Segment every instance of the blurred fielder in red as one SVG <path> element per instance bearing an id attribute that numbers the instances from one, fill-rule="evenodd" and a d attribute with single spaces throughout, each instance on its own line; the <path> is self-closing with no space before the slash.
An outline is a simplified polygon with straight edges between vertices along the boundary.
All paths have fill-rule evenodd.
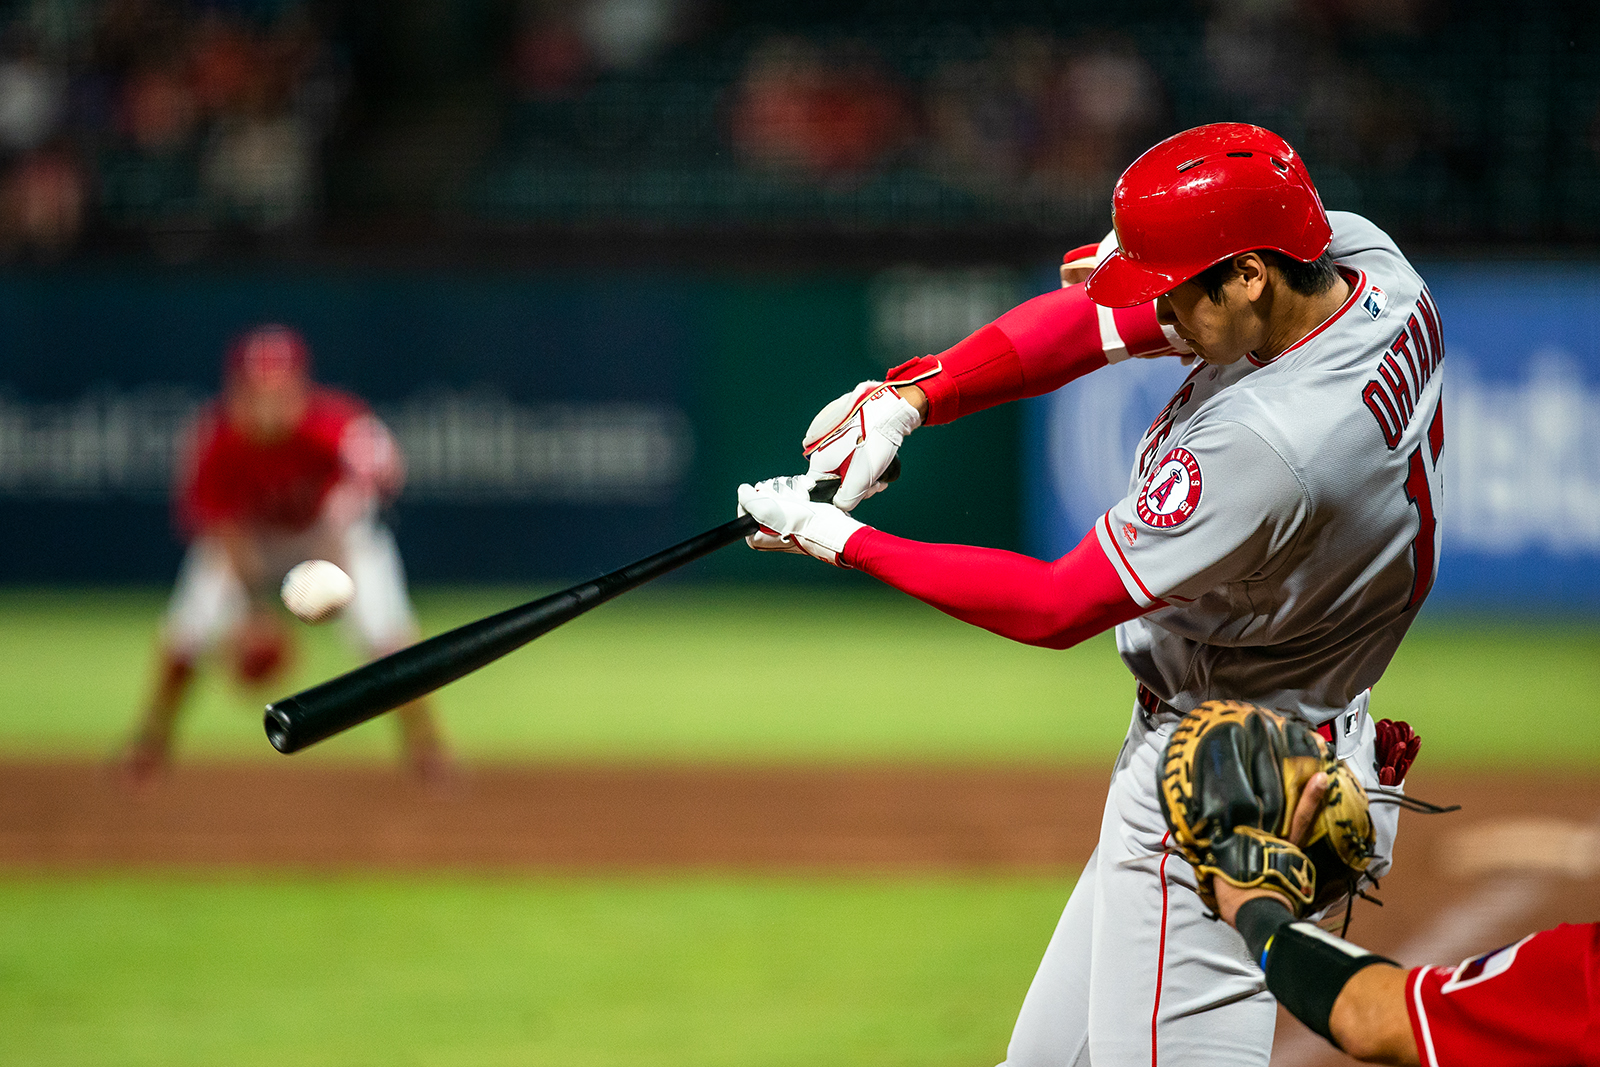
<path id="1" fill-rule="evenodd" d="M 292 647 L 286 620 L 277 603 L 278 588 L 288 568 L 305 559 L 329 559 L 345 569 L 354 581 L 355 595 L 343 619 L 366 655 L 377 658 L 414 642 L 418 635 L 394 538 L 376 517 L 379 504 L 396 496 L 404 479 L 404 459 L 389 432 L 360 399 L 313 383 L 306 341 L 295 331 L 282 325 L 264 325 L 247 332 L 232 345 L 225 363 L 223 394 L 203 412 L 192 432 L 174 489 L 176 518 L 189 543 L 164 623 L 156 682 L 123 763 L 133 779 L 146 780 L 160 771 L 169 759 L 175 722 L 203 654 L 225 645 L 238 681 L 256 688 L 280 678 Z M 406 762 L 417 775 L 430 780 L 447 772 L 447 762 L 428 704 L 420 700 L 397 711 Z"/>

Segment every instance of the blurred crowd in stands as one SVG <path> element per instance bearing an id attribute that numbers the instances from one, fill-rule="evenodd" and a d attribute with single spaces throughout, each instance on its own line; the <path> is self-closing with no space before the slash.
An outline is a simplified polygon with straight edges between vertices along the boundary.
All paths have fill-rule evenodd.
<path id="1" fill-rule="evenodd" d="M 7 6 L 0 49 L 0 254 L 59 258 L 88 236 L 137 235 L 168 256 L 198 255 L 234 234 L 293 241 L 349 218 L 427 218 L 507 225 L 711 226 L 816 225 L 865 229 L 1007 226 L 1080 233 L 1107 221 L 1107 196 L 1118 173 L 1145 147 L 1178 128 L 1223 118 L 1256 121 L 1283 132 L 1305 152 L 1331 206 L 1369 211 L 1405 235 L 1449 241 L 1600 239 L 1600 35 L 1581 2 L 1530 0 L 1512 12 L 1486 0 L 1133 0 L 1113 8 L 1028 2 L 718 3 L 707 0 L 297 0 L 20 0 Z"/>
<path id="2" fill-rule="evenodd" d="M 796 36 L 773 36 L 753 47 L 732 93 L 729 121 L 731 142 L 750 166 L 820 180 L 847 179 L 908 160 L 962 187 L 1003 199 L 1052 199 L 1064 188 L 1086 185 L 1105 192 L 1121 169 L 1168 125 L 1161 87 L 1153 71 L 1129 43 L 1113 38 L 1063 41 L 1047 33 L 1020 31 L 995 37 L 978 56 L 941 61 L 920 85 L 896 78 L 874 52 L 852 41 L 826 46 Z"/>
<path id="3" fill-rule="evenodd" d="M 175 254 L 231 227 L 264 232 L 284 231 L 308 222 L 318 202 L 320 146 L 331 128 L 346 90 L 347 73 L 326 40 L 297 5 L 249 10 L 145 0 L 36 0 L 15 11 L 0 40 L 0 142 L 5 167 L 0 192 L 0 241 L 5 251 L 54 258 L 70 250 L 87 227 L 124 227 L 145 231 Z"/>

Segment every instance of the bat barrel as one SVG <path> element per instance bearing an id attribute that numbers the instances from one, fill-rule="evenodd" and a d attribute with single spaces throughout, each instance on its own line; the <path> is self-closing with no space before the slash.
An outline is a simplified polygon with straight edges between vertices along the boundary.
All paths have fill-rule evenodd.
<path id="1" fill-rule="evenodd" d="M 749 516 L 742 517 L 598 578 L 441 634 L 266 706 L 263 725 L 270 744 L 281 753 L 292 753 L 417 699 L 497 659 L 597 605 L 754 532 L 757 524 Z"/>

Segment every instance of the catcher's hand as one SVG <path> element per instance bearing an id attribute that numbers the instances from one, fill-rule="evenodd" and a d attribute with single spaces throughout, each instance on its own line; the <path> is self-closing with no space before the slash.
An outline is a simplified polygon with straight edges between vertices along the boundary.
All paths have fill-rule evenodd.
<path id="1" fill-rule="evenodd" d="M 1375 837 L 1364 790 L 1348 767 L 1334 758 L 1325 741 L 1304 722 L 1243 701 L 1209 701 L 1185 716 L 1169 740 L 1159 774 L 1158 787 L 1173 846 L 1195 868 L 1200 896 L 1213 911 L 1218 910 L 1213 878 L 1241 889 L 1269 888 L 1286 896 L 1299 914 L 1320 909 L 1352 890 L 1373 856 Z M 1327 776 L 1327 791 L 1307 829 L 1294 825 L 1297 806 L 1308 783 L 1319 771 Z"/>

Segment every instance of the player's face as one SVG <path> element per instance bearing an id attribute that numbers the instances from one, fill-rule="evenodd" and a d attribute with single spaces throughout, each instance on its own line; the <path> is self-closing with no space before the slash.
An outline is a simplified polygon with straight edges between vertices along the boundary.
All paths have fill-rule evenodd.
<path id="1" fill-rule="evenodd" d="M 1173 326 L 1198 357 L 1211 364 L 1224 365 L 1236 362 L 1263 343 L 1262 325 L 1250 293 L 1252 279 L 1244 274 L 1236 274 L 1224 284 L 1219 300 L 1214 300 L 1198 285 L 1191 281 L 1182 284 L 1156 300 L 1157 321 Z"/>
<path id="2" fill-rule="evenodd" d="M 282 440 L 291 434 L 304 416 L 309 384 L 301 374 L 292 373 L 267 375 L 247 374 L 231 385 L 228 398 L 228 417 L 247 437 L 264 442 Z"/>

